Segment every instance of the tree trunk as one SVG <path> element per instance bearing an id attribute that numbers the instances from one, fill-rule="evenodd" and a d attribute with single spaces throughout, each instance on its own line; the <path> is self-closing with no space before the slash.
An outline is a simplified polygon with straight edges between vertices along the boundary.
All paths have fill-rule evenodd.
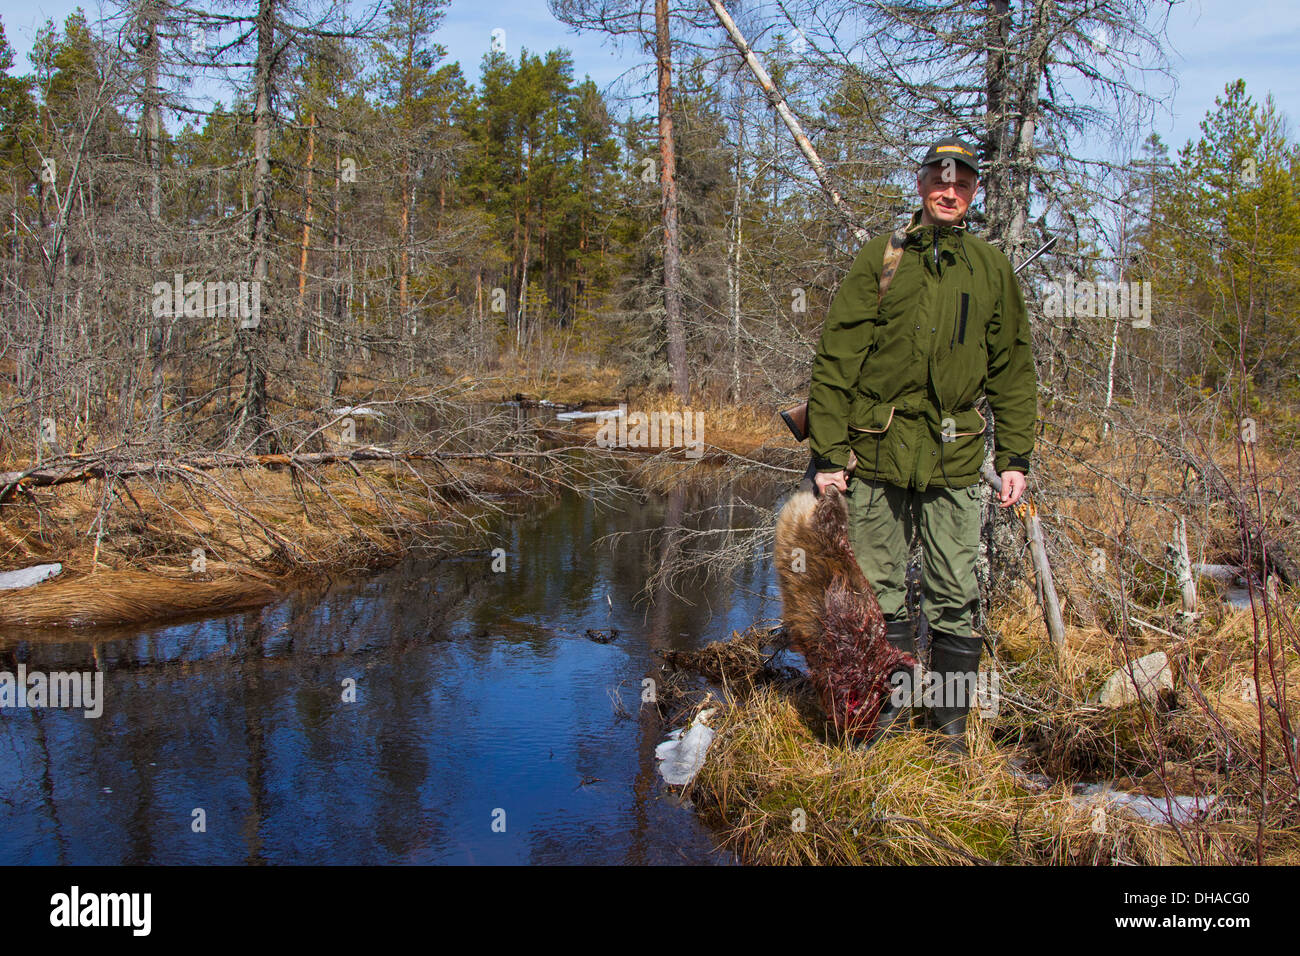
<path id="1" fill-rule="evenodd" d="M 868 233 L 857 221 L 853 212 L 834 185 L 828 170 L 772 80 L 719 0 L 708 0 L 720 22 L 747 65 L 814 171 L 823 190 L 831 202 L 833 207 L 843 218 L 844 222 L 852 228 L 856 239 L 861 242 L 868 238 Z"/>
<path id="2" fill-rule="evenodd" d="M 270 148 L 271 130 L 270 83 L 274 55 L 275 21 L 275 0 L 260 0 L 256 24 L 258 39 L 254 76 L 254 184 L 251 226 L 251 269 L 253 282 L 264 284 L 268 276 L 269 208 L 271 192 Z M 241 405 L 231 437 L 231 444 L 246 441 L 256 452 L 268 449 L 266 378 L 261 317 L 240 321 L 238 339 L 244 366 L 244 389 Z"/>
<path id="3" fill-rule="evenodd" d="M 1040 117 L 1039 92 L 1047 64 L 1056 5 L 1050 0 L 1041 0 L 1030 7 L 1024 29 L 1028 33 L 1015 41 L 1024 54 L 1023 65 L 1014 73 L 1010 72 L 1008 50 L 1012 42 L 1013 16 L 1009 0 L 989 0 L 985 31 L 986 164 L 985 187 L 988 236 L 1014 262 L 1022 258 L 1031 239 L 1028 234 L 1031 185 L 1035 161 L 1035 137 Z"/>
<path id="4" fill-rule="evenodd" d="M 160 55 L 158 29 L 161 13 L 157 3 L 150 3 L 142 16 L 145 33 L 142 56 L 145 73 L 145 87 L 142 119 L 145 159 L 149 172 L 149 216 L 152 244 L 148 258 L 156 279 L 160 268 L 161 181 L 160 143 L 161 127 L 159 78 L 160 70 Z M 149 435 L 156 440 L 160 435 L 164 406 L 166 343 L 168 328 L 166 315 L 155 315 L 151 335 L 151 406 L 149 416 Z"/>
<path id="5" fill-rule="evenodd" d="M 399 278 L 399 321 L 404 328 L 409 305 L 408 278 L 410 267 L 410 248 L 409 237 L 411 225 L 411 205 L 407 197 L 414 190 L 408 158 L 404 157 L 402 167 L 401 209 L 399 215 L 400 240 L 401 244 Z"/>
<path id="6" fill-rule="evenodd" d="M 1122 318 L 1117 312 L 1112 328 L 1110 353 L 1108 363 L 1105 407 L 1108 412 L 1113 403 L 1115 372 L 1118 350 L 1118 341 Z M 1118 255 L 1120 266 L 1118 272 L 1118 281 L 1122 284 L 1124 280 L 1124 265 L 1127 261 L 1127 251 L 1126 222 L 1125 214 L 1121 210 Z M 1110 426 L 1109 415 L 1103 420 L 1102 438 L 1109 434 Z"/>
<path id="7" fill-rule="evenodd" d="M 662 214 L 664 237 L 663 268 L 665 320 L 668 344 L 668 363 L 675 393 L 683 404 L 689 403 L 690 390 L 684 330 L 681 313 L 680 247 L 671 95 L 671 60 L 667 0 L 655 0 L 656 30 L 656 54 L 658 73 L 658 96 L 662 197 Z"/>
<path id="8" fill-rule="evenodd" d="M 305 327 L 305 297 L 309 247 L 313 216 L 313 178 L 315 135 L 315 112 L 309 114 L 308 125 L 308 147 L 307 151 L 303 225 L 300 252 L 296 314 L 300 328 Z"/>
<path id="9" fill-rule="evenodd" d="M 1029 34 L 1026 45 L 1027 57 L 1017 99 L 1018 122 L 1010 182 L 1010 216 L 1003 251 L 1014 261 L 1019 261 L 1027 253 L 1031 238 L 1028 234 L 1031 188 L 1036 161 L 1035 139 L 1040 115 L 1040 89 L 1047 67 L 1051 37 L 1050 30 L 1056 5 L 1050 0 L 1040 0 L 1033 5 L 1029 23 Z"/>
<path id="10" fill-rule="evenodd" d="M 733 199 L 731 233 L 729 241 L 727 279 L 731 324 L 732 365 L 731 374 L 730 401 L 737 403 L 740 399 L 740 309 L 741 295 L 740 291 L 742 243 L 741 205 L 742 191 L 742 170 L 744 143 L 743 111 L 738 107 L 738 140 L 734 166 Z"/>
<path id="11" fill-rule="evenodd" d="M 1010 0 L 990 0 L 984 27 L 985 65 L 985 173 L 984 177 L 985 209 L 989 224 L 988 239 L 995 243 L 1002 239 L 1006 225 L 1010 218 L 1007 208 L 1008 137 L 1006 133 L 1008 122 L 1006 95 L 1007 48 L 1011 29 Z"/>

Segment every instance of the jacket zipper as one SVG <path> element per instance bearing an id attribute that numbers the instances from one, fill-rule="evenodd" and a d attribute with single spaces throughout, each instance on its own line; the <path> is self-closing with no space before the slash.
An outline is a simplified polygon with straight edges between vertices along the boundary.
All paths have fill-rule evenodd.
<path id="1" fill-rule="evenodd" d="M 964 340 L 969 306 L 969 293 L 962 292 L 958 314 L 954 316 L 953 330 L 950 342 L 950 352 L 956 344 L 964 344 Z"/>

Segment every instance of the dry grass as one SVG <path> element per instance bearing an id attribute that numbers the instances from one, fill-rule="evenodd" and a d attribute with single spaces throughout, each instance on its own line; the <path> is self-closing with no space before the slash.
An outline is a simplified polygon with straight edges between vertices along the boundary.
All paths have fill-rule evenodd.
<path id="1" fill-rule="evenodd" d="M 859 752 L 837 737 L 826 723 L 807 682 L 772 669 L 764 644 L 769 632 L 752 630 L 675 660 L 722 686 L 728 704 L 713 722 L 719 733 L 689 794 L 729 847 L 751 863 L 807 863 L 1242 864 L 1260 857 L 1272 864 L 1300 863 L 1300 810 L 1277 723 L 1266 730 L 1267 808 L 1262 829 L 1258 824 L 1259 705 L 1242 701 L 1238 676 L 1252 655 L 1248 623 L 1236 614 L 1222 629 L 1192 638 L 1169 653 L 1178 661 L 1175 694 L 1159 702 L 1111 710 L 1090 702 L 1113 666 L 1111 642 L 1098 632 L 1075 631 L 1059 666 L 1029 616 L 1012 614 L 997 621 L 1007 635 L 996 659 L 1002 706 L 988 721 L 972 713 L 969 759 L 937 757 L 931 736 L 917 729 Z M 1161 827 L 1114 808 L 1106 814 L 1104 832 L 1096 832 L 1092 805 L 1070 799 L 1073 783 L 1102 782 L 1111 788 L 1154 796 L 1212 795 L 1217 810 L 1195 823 Z M 1028 781 L 1023 771 L 1043 772 L 1055 782 L 1045 791 Z M 1287 681 L 1300 680 L 1300 666 L 1290 654 Z M 804 830 L 797 829 L 795 811 L 802 811 Z M 1151 647 L 1132 648 L 1135 657 Z"/>
<path id="2" fill-rule="evenodd" d="M 1182 862 L 1181 846 L 1162 829 L 1120 814 L 1108 814 L 1105 832 L 1095 832 L 1093 809 L 1073 802 L 1063 784 L 1043 794 L 1028 789 L 1005 767 L 1005 756 L 979 736 L 972 757 L 959 761 L 937 757 L 927 734 L 906 733 L 861 752 L 826 734 L 826 727 L 806 686 L 766 682 L 741 673 L 726 675 L 731 704 L 714 722 L 718 732 L 703 770 L 689 788 L 689 797 L 721 832 L 723 842 L 746 862 L 768 864 L 925 864 L 1014 863 L 1069 864 Z M 752 654 L 721 652 L 715 644 L 706 656 L 740 662 Z M 751 633 L 735 639 L 742 646 L 753 641 Z"/>
<path id="3" fill-rule="evenodd" d="M 471 376 L 463 373 L 454 379 L 454 383 L 466 389 L 459 397 L 498 400 L 521 394 L 532 400 L 543 400 L 566 405 L 607 402 L 622 394 L 620 384 L 623 374 L 618 368 L 593 366 L 570 361 L 563 368 L 543 370 L 527 357 L 508 357 L 501 360 L 490 374 Z M 449 368 L 449 375 L 458 374 Z"/>
<path id="4" fill-rule="evenodd" d="M 1300 556 L 1300 522 L 1295 487 L 1300 478 L 1300 449 L 1292 444 L 1261 442 L 1250 449 L 1259 485 L 1255 489 L 1249 472 L 1238 474 L 1238 449 L 1230 439 L 1192 435 L 1152 410 L 1147 428 L 1153 433 L 1168 436 L 1159 442 L 1146 435 L 1101 434 L 1085 415 L 1062 421 L 1056 441 L 1051 438 L 1059 429 L 1049 428 L 1040 448 L 1042 463 L 1031 478 L 1031 491 L 1036 493 L 1052 552 L 1063 609 L 1068 619 L 1118 634 L 1126 627 L 1119 605 L 1132 602 L 1135 613 L 1151 612 L 1148 622 L 1170 630 L 1180 596 L 1166 551 L 1179 518 L 1185 518 L 1191 562 L 1243 564 L 1241 537 L 1232 503 L 1205 493 L 1202 483 L 1174 450 L 1199 462 L 1202 469 L 1219 474 L 1224 484 L 1245 498 L 1248 506 L 1267 527 L 1269 540 Z M 1221 588 L 1208 578 L 1197 579 L 1203 609 L 1217 618 Z"/>
<path id="5" fill-rule="evenodd" d="M 684 404 L 672 394 L 641 394 L 627 400 L 628 412 L 674 414 L 701 414 L 702 419 L 689 419 L 693 427 L 698 422 L 702 430 L 691 435 L 703 441 L 699 456 L 687 455 L 685 448 L 662 444 L 656 447 L 618 451 L 626 483 L 646 491 L 663 494 L 683 484 L 719 489 L 740 471 L 749 471 L 763 478 L 795 481 L 807 462 L 807 449 L 797 444 L 771 408 L 712 403 Z M 573 433 L 593 444 L 601 426 L 593 420 L 575 423 Z M 779 433 L 773 427 L 774 420 L 780 427 Z"/>
<path id="6" fill-rule="evenodd" d="M 363 471 L 333 465 L 296 479 L 285 470 L 215 471 L 196 476 L 195 482 L 130 482 L 129 488 L 106 495 L 102 482 L 63 486 L 5 506 L 0 542 L 0 569 L 56 561 L 65 565 L 62 577 L 35 587 L 6 593 L 0 603 L 0 625 L 65 626 L 138 623 L 208 610 L 213 611 L 258 605 L 313 576 L 383 566 L 419 542 L 436 544 L 466 521 L 465 506 L 452 504 L 468 490 L 500 494 L 519 489 L 520 480 L 496 464 L 460 472 L 461 486 L 447 488 L 444 477 L 400 467 L 369 466 Z"/>
<path id="7" fill-rule="evenodd" d="M 1198 579 L 1198 615 L 1188 620 L 1181 615 L 1181 597 L 1166 548 L 1178 517 L 1185 517 L 1192 562 L 1244 564 L 1240 532 L 1232 503 L 1210 496 L 1170 448 L 1193 447 L 1203 469 L 1207 456 L 1217 463 L 1227 485 L 1246 496 L 1249 510 L 1263 516 L 1270 542 L 1300 554 L 1294 492 L 1300 458 L 1294 445 L 1264 441 L 1252 449 L 1258 482 L 1237 475 L 1237 449 L 1231 439 L 1197 438 L 1164 421 L 1165 442 L 1113 434 L 1105 439 L 1088 427 L 1065 427 L 1062 443 L 1046 447 L 1051 495 L 1043 509 L 1067 623 L 1066 646 L 1058 661 L 1046 645 L 1041 614 L 1027 585 L 1002 596 L 994 620 L 1005 700 L 993 733 L 1000 746 L 1021 750 L 1030 769 L 1070 780 L 1113 781 L 1117 788 L 1155 795 L 1214 794 L 1225 811 L 1209 825 L 1183 833 L 1187 849 L 1195 863 L 1300 862 L 1300 784 L 1294 695 L 1300 681 L 1300 641 L 1296 641 L 1300 592 L 1280 586 L 1270 598 L 1256 591 L 1259 617 L 1224 606 L 1220 587 L 1206 577 Z M 1095 696 L 1105 678 L 1125 662 L 1161 650 L 1171 661 L 1175 691 L 1150 704 L 1109 711 L 1094 704 Z"/>
<path id="8" fill-rule="evenodd" d="M 210 581 L 190 580 L 132 571 L 102 571 L 93 575 L 54 580 L 37 588 L 28 588 L 6 595 L 0 610 L 0 625 L 41 627 L 58 626 L 82 626 L 144 623 L 187 614 L 226 611 L 261 605 L 275 598 L 278 592 L 274 585 L 254 578 L 236 577 Z"/>

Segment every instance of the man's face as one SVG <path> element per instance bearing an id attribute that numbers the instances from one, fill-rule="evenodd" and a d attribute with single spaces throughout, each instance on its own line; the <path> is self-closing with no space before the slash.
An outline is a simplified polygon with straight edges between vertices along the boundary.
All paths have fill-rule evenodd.
<path id="1" fill-rule="evenodd" d="M 978 188 L 978 181 L 975 173 L 962 164 L 950 161 L 932 163 L 922 168 L 918 174 L 918 193 L 923 202 L 922 224 L 947 226 L 962 222 Z"/>

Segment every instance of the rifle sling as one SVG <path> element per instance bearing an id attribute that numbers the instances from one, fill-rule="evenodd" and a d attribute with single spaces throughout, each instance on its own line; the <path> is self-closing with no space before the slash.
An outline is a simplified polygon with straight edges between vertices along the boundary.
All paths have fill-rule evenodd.
<path id="1" fill-rule="evenodd" d="M 901 261 L 908 226 L 904 225 L 895 230 L 891 235 L 883 256 L 881 275 L 878 286 L 878 305 L 882 300 L 894 276 Z"/>

